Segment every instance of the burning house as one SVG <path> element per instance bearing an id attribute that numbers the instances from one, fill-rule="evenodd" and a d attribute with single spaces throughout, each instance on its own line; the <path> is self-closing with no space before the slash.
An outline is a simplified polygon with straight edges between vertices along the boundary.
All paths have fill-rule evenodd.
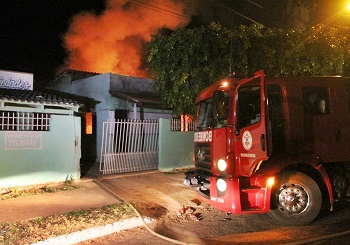
<path id="1" fill-rule="evenodd" d="M 82 161 L 95 162 L 100 160 L 100 154 L 103 123 L 108 120 L 129 119 L 154 119 L 163 118 L 168 119 L 172 117 L 172 111 L 165 107 L 159 95 L 153 92 L 154 81 L 150 79 L 146 66 L 145 46 L 154 35 L 164 28 L 173 29 L 186 25 L 190 21 L 189 13 L 186 13 L 184 3 L 180 1 L 172 1 L 138 2 L 122 0 L 107 0 L 105 9 L 101 13 L 89 12 L 79 13 L 72 18 L 67 31 L 63 37 L 64 45 L 68 54 L 64 67 L 56 78 L 49 86 L 53 90 L 85 98 L 93 103 L 85 103 L 85 111 L 81 111 L 82 121 Z"/>
<path id="2" fill-rule="evenodd" d="M 160 96 L 153 92 L 154 81 L 149 79 L 140 78 L 109 73 L 102 74 L 72 70 L 66 70 L 61 74 L 50 84 L 49 88 L 58 92 L 62 92 L 71 96 L 79 96 L 82 101 L 93 101 L 93 103 L 84 103 L 85 107 L 84 111 L 81 110 L 82 122 L 82 159 L 90 162 L 99 161 L 100 155 L 102 132 L 103 122 L 112 120 L 131 119 L 138 120 L 163 118 L 168 119 L 172 118 L 172 111 L 165 107 Z"/>

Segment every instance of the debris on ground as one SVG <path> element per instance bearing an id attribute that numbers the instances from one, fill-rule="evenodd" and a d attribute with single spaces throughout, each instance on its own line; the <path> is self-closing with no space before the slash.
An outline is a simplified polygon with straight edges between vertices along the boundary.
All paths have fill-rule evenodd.
<path id="1" fill-rule="evenodd" d="M 229 218 L 225 217 L 227 218 L 223 218 L 219 221 L 229 221 L 233 219 L 231 218 Z"/>
<path id="2" fill-rule="evenodd" d="M 177 217 L 184 219 L 182 220 L 187 220 L 198 221 L 202 220 L 201 214 L 197 212 L 197 208 L 195 208 L 189 205 L 181 205 L 181 207 L 178 211 L 177 213 Z"/>

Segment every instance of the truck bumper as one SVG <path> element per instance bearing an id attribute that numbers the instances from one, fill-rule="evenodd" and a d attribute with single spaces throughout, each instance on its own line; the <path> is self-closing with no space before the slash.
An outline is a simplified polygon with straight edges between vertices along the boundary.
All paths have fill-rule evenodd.
<path id="1" fill-rule="evenodd" d="M 213 176 L 209 177 L 209 181 L 204 181 L 194 175 L 190 176 L 187 175 L 184 182 L 188 186 L 195 189 L 198 198 L 220 210 L 235 214 L 248 213 L 255 213 L 268 212 L 270 208 L 271 191 L 272 185 L 268 184 L 267 177 L 237 178 L 226 178 Z"/>

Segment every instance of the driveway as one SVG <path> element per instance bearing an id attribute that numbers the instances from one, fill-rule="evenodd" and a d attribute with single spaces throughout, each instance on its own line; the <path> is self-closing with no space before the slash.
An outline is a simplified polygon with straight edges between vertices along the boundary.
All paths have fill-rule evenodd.
<path id="1" fill-rule="evenodd" d="M 267 214 L 232 215 L 228 214 L 199 201 L 194 192 L 183 184 L 183 172 L 174 173 L 148 172 L 123 175 L 116 177 L 101 180 L 101 183 L 123 200 L 132 204 L 144 216 L 156 218 L 156 222 L 152 223 L 150 227 L 153 231 L 177 241 L 181 244 L 282 244 L 294 242 L 302 244 L 305 240 L 348 230 L 349 224 L 350 210 L 348 206 L 341 208 L 333 214 L 325 216 L 307 226 L 300 227 L 282 226 L 274 224 Z M 141 227 L 99 238 L 80 244 L 175 244 L 171 241 L 165 240 L 152 234 L 145 227 Z"/>

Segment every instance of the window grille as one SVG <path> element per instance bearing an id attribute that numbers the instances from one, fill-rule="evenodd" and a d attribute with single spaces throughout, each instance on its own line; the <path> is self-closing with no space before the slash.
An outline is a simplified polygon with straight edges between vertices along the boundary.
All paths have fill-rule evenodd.
<path id="1" fill-rule="evenodd" d="M 0 111 L 0 131 L 49 131 L 50 127 L 50 114 L 43 113 L 25 112 L 18 112 Z"/>
<path id="2" fill-rule="evenodd" d="M 189 131 L 195 131 L 195 122 L 192 120 L 184 120 L 180 118 L 178 119 L 171 119 L 171 131 L 184 131 L 182 132 Z"/>

